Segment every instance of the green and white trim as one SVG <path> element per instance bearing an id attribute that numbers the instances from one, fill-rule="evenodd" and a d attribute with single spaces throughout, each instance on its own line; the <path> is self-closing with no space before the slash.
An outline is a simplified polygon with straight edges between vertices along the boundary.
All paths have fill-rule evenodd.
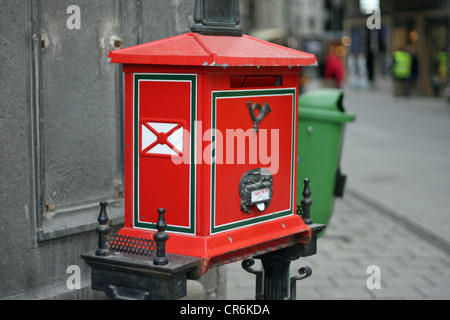
<path id="1" fill-rule="evenodd" d="M 133 223 L 135 228 L 152 229 L 156 229 L 156 223 L 151 223 L 140 220 L 139 215 L 139 156 L 141 147 L 139 139 L 140 121 L 140 104 L 139 97 L 140 83 L 144 81 L 167 82 L 186 82 L 190 84 L 190 139 L 189 143 L 190 149 L 189 169 L 190 173 L 189 184 L 189 226 L 177 225 L 168 225 L 166 230 L 169 231 L 190 234 L 195 234 L 196 200 L 196 133 L 195 123 L 197 116 L 196 112 L 197 98 L 197 74 L 191 74 L 154 73 L 135 73 L 133 77 L 133 141 L 134 145 L 133 150 L 133 214 Z"/>
<path id="2" fill-rule="evenodd" d="M 296 108 L 295 102 L 297 92 L 295 88 L 279 88 L 275 89 L 238 90 L 224 91 L 212 91 L 212 106 L 211 121 L 213 133 L 215 134 L 217 119 L 217 100 L 222 99 L 272 96 L 292 96 L 292 138 L 291 161 L 290 188 L 290 202 L 289 207 L 273 213 L 260 216 L 220 225 L 216 225 L 216 212 L 215 208 L 216 204 L 216 165 L 214 160 L 216 147 L 214 139 L 212 140 L 211 171 L 211 230 L 211 234 L 214 234 L 264 222 L 282 217 L 291 215 L 295 213 L 294 196 L 295 187 L 294 186 L 294 177 L 296 156 L 295 152 L 297 120 L 295 116 Z"/>

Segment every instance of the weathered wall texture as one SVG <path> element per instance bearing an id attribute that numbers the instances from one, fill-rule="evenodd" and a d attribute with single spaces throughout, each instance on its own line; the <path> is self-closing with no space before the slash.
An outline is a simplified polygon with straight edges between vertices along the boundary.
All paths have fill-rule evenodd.
<path id="1" fill-rule="evenodd" d="M 194 0 L 64 0 L 0 0 L 0 64 L 2 71 L 0 84 L 0 298 L 26 299 L 69 298 L 98 298 L 103 296 L 90 290 L 90 271 L 79 255 L 95 248 L 97 239 L 95 230 L 101 200 L 108 200 L 108 213 L 114 226 L 118 227 L 123 219 L 123 80 L 120 66 L 106 63 L 109 51 L 121 46 L 126 47 L 191 31 Z M 69 276 L 66 272 L 69 265 L 78 265 L 81 269 L 83 290 L 68 290 L 66 283 Z M 73 4 L 80 8 L 80 28 L 68 29 L 75 11 L 67 10 Z M 218 280 L 207 279 L 209 283 L 216 283 L 206 290 L 209 297 L 219 297 Z M 219 271 L 215 278 L 224 280 Z"/>

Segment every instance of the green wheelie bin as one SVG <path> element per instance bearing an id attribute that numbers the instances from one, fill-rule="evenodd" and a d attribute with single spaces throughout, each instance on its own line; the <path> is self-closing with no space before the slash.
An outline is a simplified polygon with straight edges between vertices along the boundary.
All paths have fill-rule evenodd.
<path id="1" fill-rule="evenodd" d="M 330 88 L 312 91 L 299 96 L 298 135 L 298 144 L 297 193 L 298 205 L 302 197 L 302 185 L 305 178 L 310 179 L 311 198 L 313 202 L 311 209 L 311 219 L 315 223 L 328 225 L 333 211 L 335 197 L 343 197 L 346 176 L 340 172 L 340 160 L 344 134 L 345 123 L 355 121 L 355 115 L 346 113 L 343 104 L 343 90 Z"/>

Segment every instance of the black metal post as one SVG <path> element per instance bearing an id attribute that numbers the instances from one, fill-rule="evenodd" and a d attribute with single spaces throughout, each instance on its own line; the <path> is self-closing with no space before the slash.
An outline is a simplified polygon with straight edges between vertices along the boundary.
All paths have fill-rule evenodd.
<path id="1" fill-rule="evenodd" d="M 156 256 L 154 260 L 154 265 L 167 265 L 168 261 L 165 255 L 165 243 L 169 238 L 168 234 L 165 231 L 167 227 L 167 224 L 165 220 L 164 215 L 166 210 L 163 208 L 159 208 L 158 211 L 159 215 L 158 220 L 156 224 L 156 227 L 158 231 L 154 236 L 157 248 L 156 252 Z"/>
<path id="2" fill-rule="evenodd" d="M 110 228 L 108 224 L 109 219 L 107 215 L 106 208 L 107 204 L 106 200 L 99 203 L 101 207 L 100 212 L 98 219 L 99 225 L 96 229 L 99 235 L 98 244 L 98 248 L 95 253 L 98 256 L 108 256 L 110 253 L 107 241 L 107 237 L 111 229 Z"/>
<path id="3" fill-rule="evenodd" d="M 313 202 L 311 198 L 310 199 L 311 194 L 310 187 L 309 189 L 309 184 L 310 180 L 306 178 L 304 180 L 304 189 L 302 193 L 303 197 L 304 197 L 301 201 L 302 213 L 302 217 L 305 224 L 309 225 L 313 224 L 313 222 L 310 215 L 310 208 Z"/>
<path id="4" fill-rule="evenodd" d="M 254 264 L 253 259 L 244 260 L 242 264 L 243 268 L 247 271 L 257 275 L 256 284 L 256 300 L 296 300 L 296 289 L 295 282 L 309 277 L 312 273 L 311 268 L 307 266 L 303 267 L 298 270 L 300 275 L 289 278 L 289 270 L 291 262 L 300 258 L 310 255 L 311 250 L 305 249 L 305 245 L 300 244 L 254 257 L 260 259 L 262 263 L 264 271 L 255 271 L 248 267 Z M 314 238 L 318 231 L 314 230 Z"/>
<path id="5" fill-rule="evenodd" d="M 289 268 L 291 261 L 281 256 L 267 254 L 261 257 L 261 261 L 264 269 L 264 300 L 283 300 L 287 296 L 288 284 L 288 276 Z"/>
<path id="6" fill-rule="evenodd" d="M 192 32 L 194 32 L 205 35 L 228 36 L 242 36 L 243 32 L 242 28 L 239 27 L 239 0 L 196 0 L 195 4 L 194 19 L 195 24 L 191 28 Z"/>
<path id="7" fill-rule="evenodd" d="M 311 243 L 304 245 L 296 245 L 255 257 L 256 258 L 261 260 L 264 269 L 263 288 L 264 292 L 261 295 L 264 300 L 296 300 L 296 281 L 302 280 L 312 275 L 312 269 L 308 266 L 304 266 L 298 270 L 299 274 L 289 278 L 289 270 L 291 262 L 300 258 L 312 255 L 316 253 L 316 244 L 315 240 L 318 233 L 324 229 L 324 225 L 314 225 L 312 228 L 313 233 Z M 256 291 L 258 292 L 258 277 Z M 309 248 L 310 245 L 315 248 Z M 245 270 L 249 271 L 244 267 Z M 252 273 L 257 273 L 253 271 Z"/>

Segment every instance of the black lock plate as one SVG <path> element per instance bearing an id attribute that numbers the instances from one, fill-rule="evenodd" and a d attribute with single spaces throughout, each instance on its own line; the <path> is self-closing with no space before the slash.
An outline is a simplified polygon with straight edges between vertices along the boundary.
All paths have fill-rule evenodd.
<path id="1" fill-rule="evenodd" d="M 262 168 L 259 168 L 248 171 L 241 177 L 239 185 L 239 191 L 241 199 L 241 210 L 244 212 L 251 213 L 251 207 L 254 205 L 259 205 L 258 209 L 263 208 L 263 210 L 268 207 L 272 199 L 273 191 L 273 179 L 272 175 L 269 170 Z"/>

